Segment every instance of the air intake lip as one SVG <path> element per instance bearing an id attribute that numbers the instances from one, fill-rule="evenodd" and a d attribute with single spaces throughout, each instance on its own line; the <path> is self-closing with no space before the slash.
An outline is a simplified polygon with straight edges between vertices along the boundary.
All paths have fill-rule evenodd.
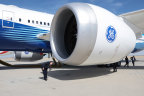
<path id="1" fill-rule="evenodd" d="M 78 65 L 83 63 L 89 56 L 93 50 L 94 46 L 96 42 L 97 32 L 97 22 L 95 14 L 93 11 L 93 9 L 86 3 L 70 3 L 59 9 L 53 19 L 51 27 L 51 48 L 54 55 L 60 62 L 67 64 Z M 74 41 L 71 41 L 72 40 Z"/>

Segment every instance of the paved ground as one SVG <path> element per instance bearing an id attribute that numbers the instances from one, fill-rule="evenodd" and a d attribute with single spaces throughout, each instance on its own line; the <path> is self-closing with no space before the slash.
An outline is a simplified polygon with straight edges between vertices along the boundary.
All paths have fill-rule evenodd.
<path id="1" fill-rule="evenodd" d="M 5 67 L 1 65 L 0 66 L 0 96 L 144 96 L 144 57 L 136 57 L 138 61 L 137 60 L 136 65 L 135 67 L 131 66 L 128 68 L 120 67 L 117 72 L 113 73 L 111 68 L 99 68 L 95 66 L 83 67 L 79 67 L 65 66 L 62 68 L 53 68 L 51 72 L 49 72 L 49 76 L 47 81 L 42 80 L 43 74 L 42 76 L 41 69 L 39 68 L 17 68 Z M 6 60 L 14 64 L 18 64 L 18 62 L 14 62 L 11 58 Z M 124 65 L 124 63 L 121 64 Z M 131 62 L 130 65 L 132 65 Z"/>

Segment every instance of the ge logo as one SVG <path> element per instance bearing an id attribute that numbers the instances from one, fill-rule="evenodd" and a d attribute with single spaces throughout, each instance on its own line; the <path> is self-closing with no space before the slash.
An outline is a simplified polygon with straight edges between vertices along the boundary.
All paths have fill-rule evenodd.
<path id="1" fill-rule="evenodd" d="M 113 26 L 108 26 L 106 34 L 106 38 L 109 43 L 111 43 L 115 40 L 116 36 L 116 31 Z"/>
<path id="2" fill-rule="evenodd" d="M 27 51 L 25 51 L 25 54 L 29 54 L 29 52 Z"/>

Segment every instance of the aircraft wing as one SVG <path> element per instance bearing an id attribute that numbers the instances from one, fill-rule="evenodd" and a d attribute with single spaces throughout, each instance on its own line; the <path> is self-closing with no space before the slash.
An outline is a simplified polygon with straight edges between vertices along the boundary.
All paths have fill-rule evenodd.
<path id="1" fill-rule="evenodd" d="M 135 33 L 137 38 L 141 37 L 142 34 L 144 34 L 144 9 L 142 10 L 140 10 L 136 11 L 123 14 L 120 15 L 120 17 L 122 17 L 125 22 L 133 29 Z"/>

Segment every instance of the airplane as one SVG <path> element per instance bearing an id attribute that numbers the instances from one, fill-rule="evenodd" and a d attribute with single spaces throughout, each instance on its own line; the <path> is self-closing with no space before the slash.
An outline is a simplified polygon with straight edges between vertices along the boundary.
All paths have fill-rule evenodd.
<path id="1" fill-rule="evenodd" d="M 137 52 L 142 49 L 140 48 L 144 43 L 140 42 L 142 45 L 138 46 L 139 42 L 136 42 L 141 38 L 144 33 L 144 10 L 140 10 L 123 14 L 117 16 L 105 9 L 98 6 L 86 3 L 70 3 L 63 6 L 57 11 L 55 15 L 25 9 L 10 5 L 5 5 L 1 4 L 0 7 L 0 45 L 1 43 L 0 50 L 3 51 L 15 51 L 15 57 L 19 59 L 20 57 L 22 59 L 26 57 L 29 58 L 26 60 L 37 60 L 42 59 L 43 55 L 42 53 L 52 53 L 53 55 L 59 62 L 70 65 L 81 66 L 93 65 L 106 64 L 117 62 L 121 60 L 132 52 Z"/>

